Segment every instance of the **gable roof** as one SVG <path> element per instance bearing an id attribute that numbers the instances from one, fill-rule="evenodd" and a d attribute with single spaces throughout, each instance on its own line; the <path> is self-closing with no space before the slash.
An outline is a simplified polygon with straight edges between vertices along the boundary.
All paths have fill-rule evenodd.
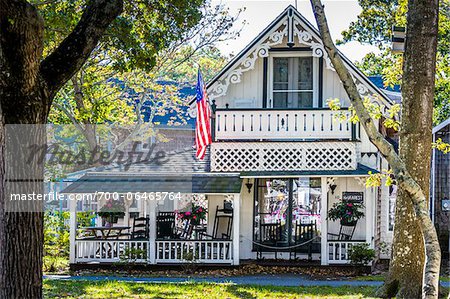
<path id="1" fill-rule="evenodd" d="M 298 12 L 296 8 L 290 5 L 275 19 L 251 42 L 237 55 L 215 76 L 207 83 L 207 88 L 210 89 L 215 83 L 221 79 L 246 59 L 255 46 L 264 41 L 268 36 L 270 34 L 281 26 L 283 21 L 289 16 L 293 15 L 299 20 L 302 27 L 308 30 L 311 35 L 321 43 L 321 39 L 319 31 L 302 15 Z M 362 83 L 371 88 L 373 91 L 381 96 L 384 105 L 389 106 L 393 104 L 392 100 L 370 80 L 346 57 L 338 50 L 338 52 L 344 63 L 347 67 L 354 75 L 358 76 Z M 324 55 L 327 55 L 323 49 Z"/>

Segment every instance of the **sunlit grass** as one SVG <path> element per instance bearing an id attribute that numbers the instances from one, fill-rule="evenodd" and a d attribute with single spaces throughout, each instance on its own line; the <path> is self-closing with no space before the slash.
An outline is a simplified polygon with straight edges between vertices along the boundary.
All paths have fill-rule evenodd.
<path id="1" fill-rule="evenodd" d="M 373 298 L 376 287 L 347 287 L 349 286 L 337 287 L 318 286 L 310 287 L 289 287 L 257 286 L 226 284 L 200 283 L 166 283 L 162 284 L 148 283 L 141 283 L 110 281 L 68 281 L 46 280 L 44 283 L 44 294 L 46 298 L 160 298 L 200 298 L 204 299 L 215 298 Z"/>

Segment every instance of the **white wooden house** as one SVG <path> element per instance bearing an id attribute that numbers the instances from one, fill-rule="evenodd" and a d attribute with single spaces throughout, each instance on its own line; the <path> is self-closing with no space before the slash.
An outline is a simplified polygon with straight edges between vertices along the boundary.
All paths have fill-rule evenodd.
<path id="1" fill-rule="evenodd" d="M 148 217 L 148 233 L 145 238 L 131 238 L 124 234 L 111 238 L 80 238 L 77 234 L 76 205 L 71 203 L 71 263 L 109 263 L 118 261 L 128 254 L 126 248 L 141 249 L 133 256 L 134 261 L 152 264 L 182 263 L 193 260 L 201 263 L 238 265 L 242 260 L 273 259 L 309 259 L 325 265 L 348 263 L 348 251 L 354 244 L 367 243 L 376 248 L 383 242 L 389 243 L 393 237 L 389 225 L 389 198 L 393 192 L 386 187 L 366 188 L 365 181 L 370 171 L 375 172 L 387 168 L 387 164 L 360 126 L 336 120 L 339 113 L 348 114 L 348 97 L 324 49 L 318 32 L 293 6 L 289 6 L 208 83 L 207 91 L 212 108 L 213 143 L 204 161 L 195 161 L 192 151 L 171 154 L 165 165 L 133 165 L 127 172 L 117 166 L 90 172 L 64 190 L 68 194 L 93 194 L 99 191 L 133 196 L 136 192 L 181 192 L 182 199 L 167 201 L 133 201 L 126 205 L 126 213 L 116 226 L 133 226 L 132 217 Z M 185 208 L 190 200 L 208 209 L 207 219 L 200 229 L 194 227 L 188 235 L 177 234 L 163 236 L 157 223 L 164 213 Z M 342 234 L 340 222 L 327 220 L 327 211 L 336 201 L 351 198 L 364 204 L 364 217 L 358 221 L 353 232 Z M 393 102 L 342 54 L 345 63 L 352 75 L 362 96 L 383 107 L 390 107 Z M 340 98 L 342 111 L 331 111 L 327 106 L 327 99 Z M 232 209 L 232 223 L 219 222 L 225 218 L 215 217 L 221 213 L 229 213 Z M 97 207 L 103 206 L 104 201 L 97 200 Z M 380 131 L 386 132 L 380 122 Z"/>

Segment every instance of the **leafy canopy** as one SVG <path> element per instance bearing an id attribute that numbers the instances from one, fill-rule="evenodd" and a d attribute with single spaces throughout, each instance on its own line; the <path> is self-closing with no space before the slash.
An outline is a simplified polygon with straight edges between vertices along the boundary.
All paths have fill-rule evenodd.
<path id="1" fill-rule="evenodd" d="M 342 31 L 343 38 L 337 42 L 341 44 L 352 41 L 357 41 L 364 44 L 376 45 L 380 50 L 381 54 L 369 53 L 356 65 L 368 75 L 383 75 L 384 80 L 386 85 L 401 84 L 402 75 L 403 55 L 396 54 L 392 54 L 390 50 L 392 30 L 392 25 L 401 26 L 405 26 L 406 22 L 407 0 L 359 0 L 362 11 L 358 16 L 356 21 L 352 22 L 347 30 Z M 437 124 L 450 117 L 450 4 L 450 0 L 441 0 L 439 11 L 438 46 L 436 81 L 434 105 L 435 109 L 434 114 L 434 122 Z"/>
<path id="2" fill-rule="evenodd" d="M 156 56 L 158 52 L 167 47 L 174 41 L 182 38 L 183 34 L 198 24 L 204 14 L 200 8 L 205 4 L 206 0 L 172 0 L 168 1 L 162 0 L 124 0 L 124 12 L 113 22 L 99 44 L 98 48 L 109 49 L 107 59 L 111 61 L 116 69 L 123 71 L 127 71 L 137 68 L 149 70 L 156 64 Z M 48 55 L 75 27 L 81 16 L 84 7 L 88 1 L 79 0 L 51 1 L 33 0 L 30 2 L 37 7 L 46 24 L 45 33 L 45 50 L 44 55 Z"/>

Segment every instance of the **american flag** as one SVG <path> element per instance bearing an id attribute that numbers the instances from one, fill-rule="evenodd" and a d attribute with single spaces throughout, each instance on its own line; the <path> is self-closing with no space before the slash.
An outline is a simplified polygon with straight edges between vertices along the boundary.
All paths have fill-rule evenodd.
<path id="1" fill-rule="evenodd" d="M 196 146 L 196 157 L 202 161 L 204 157 L 206 152 L 207 145 L 211 144 L 212 141 L 210 125 L 210 109 L 208 103 L 206 91 L 206 87 L 203 80 L 201 73 L 199 68 L 198 73 L 198 79 L 196 89 L 197 118 L 196 121 L 196 136 L 195 140 Z"/>

